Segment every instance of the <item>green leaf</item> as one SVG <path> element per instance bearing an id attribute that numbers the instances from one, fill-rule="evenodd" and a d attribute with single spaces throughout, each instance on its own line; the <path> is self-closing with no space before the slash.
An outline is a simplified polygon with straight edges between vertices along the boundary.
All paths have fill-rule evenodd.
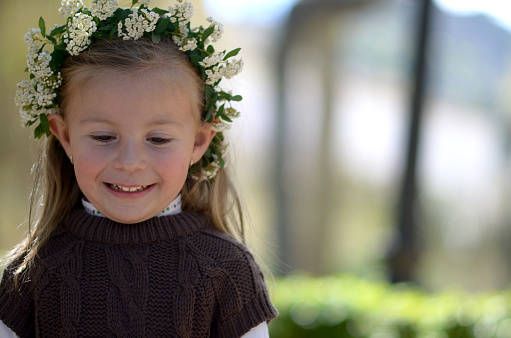
<path id="1" fill-rule="evenodd" d="M 213 26 L 211 26 L 207 28 L 202 35 L 202 41 L 204 41 L 214 32 L 214 28 L 216 27 Z"/>
<path id="2" fill-rule="evenodd" d="M 219 93 L 220 96 L 224 99 L 230 101 L 232 97 L 233 96 L 227 93 L 222 91 L 222 92 Z"/>
<path id="3" fill-rule="evenodd" d="M 45 37 L 46 35 L 46 28 L 44 19 L 41 17 L 40 16 L 39 23 L 39 27 L 41 31 L 42 36 Z"/>
<path id="4" fill-rule="evenodd" d="M 35 128 L 34 133 L 34 137 L 36 138 L 40 138 L 44 135 L 48 136 L 50 135 L 49 122 L 46 115 L 44 114 L 42 115 L 40 115 L 40 119 L 41 123 Z"/>
<path id="5" fill-rule="evenodd" d="M 223 104 L 218 110 L 216 116 L 223 116 L 225 111 L 225 104 Z"/>
<path id="6" fill-rule="evenodd" d="M 225 162 L 222 157 L 222 155 L 220 152 L 218 155 L 218 160 L 220 167 L 220 168 L 224 168 L 225 166 Z"/>
<path id="7" fill-rule="evenodd" d="M 62 34 L 66 29 L 67 26 L 66 25 L 62 25 L 62 26 L 57 27 L 50 32 L 50 36 L 54 37 L 54 36 Z"/>
<path id="8" fill-rule="evenodd" d="M 170 32 L 175 32 L 176 30 L 176 29 L 173 23 L 169 21 L 169 23 L 167 27 L 167 31 Z"/>
<path id="9" fill-rule="evenodd" d="M 51 53 L 51 57 L 50 66 L 52 70 L 61 69 L 61 67 L 68 55 L 67 51 L 59 49 L 53 49 L 55 50 Z"/>
<path id="10" fill-rule="evenodd" d="M 197 67 L 199 67 L 199 63 L 202 59 L 200 55 L 198 54 L 197 50 L 192 50 L 194 51 L 190 51 L 189 57 L 192 63 Z"/>
<path id="11" fill-rule="evenodd" d="M 132 7 L 139 1 L 137 0 L 132 0 Z"/>
<path id="12" fill-rule="evenodd" d="M 131 13 L 131 10 L 129 8 L 121 10 L 119 13 L 118 13 L 121 20 L 126 20 L 124 19 L 128 18 Z"/>
<path id="13" fill-rule="evenodd" d="M 161 16 L 170 12 L 166 10 L 164 10 L 156 7 L 152 9 L 152 11 L 160 15 Z"/>
<path id="14" fill-rule="evenodd" d="M 44 131 L 49 130 L 50 124 L 46 114 L 43 114 L 39 116 L 41 125 Z"/>
<path id="15" fill-rule="evenodd" d="M 34 137 L 38 139 L 42 137 L 44 134 L 44 132 L 41 126 L 42 125 L 38 125 L 34 130 Z"/>
<path id="16" fill-rule="evenodd" d="M 210 85 L 206 85 L 205 87 L 205 91 L 206 105 L 208 105 L 208 101 L 211 100 L 214 94 L 214 88 Z"/>
<path id="17" fill-rule="evenodd" d="M 106 21 L 113 23 L 119 22 L 118 21 L 117 19 L 121 17 L 121 13 L 125 10 L 120 7 L 114 11 L 113 16 L 109 17 L 108 17 Z"/>
<path id="18" fill-rule="evenodd" d="M 115 26 L 114 27 L 110 33 L 110 39 L 111 39 L 115 38 L 113 37 L 116 36 L 118 32 L 118 28 L 119 27 Z"/>
<path id="19" fill-rule="evenodd" d="M 168 26 L 169 23 L 171 23 L 169 19 L 160 19 L 160 21 L 157 25 L 154 31 L 153 30 L 153 34 L 161 35 L 165 30 Z"/>
<path id="20" fill-rule="evenodd" d="M 214 110 L 214 105 L 212 105 L 208 108 L 207 112 L 206 117 L 205 115 L 204 121 L 208 122 L 212 122 L 211 121 L 212 114 Z"/>
<path id="21" fill-rule="evenodd" d="M 159 43 L 161 39 L 161 35 L 157 34 L 153 31 L 152 36 L 152 41 L 155 43 Z"/>
<path id="22" fill-rule="evenodd" d="M 65 43 L 60 43 L 62 44 L 56 45 L 54 46 L 54 50 L 59 50 L 64 51 L 66 50 L 66 46 Z"/>
<path id="23" fill-rule="evenodd" d="M 109 25 L 99 28 L 100 31 L 109 31 L 113 29 L 114 27 L 114 25 L 113 24 L 109 24 Z"/>
<path id="24" fill-rule="evenodd" d="M 226 60 L 237 55 L 238 55 L 239 51 L 240 53 L 241 48 L 236 48 L 238 49 L 235 49 L 230 52 L 226 55 L 225 56 L 223 60 L 225 61 Z"/>
<path id="25" fill-rule="evenodd" d="M 242 101 L 242 96 L 238 95 L 234 96 L 232 96 L 231 99 L 233 101 L 239 102 Z"/>
<path id="26" fill-rule="evenodd" d="M 51 43 L 55 45 L 56 43 L 57 45 L 57 42 L 55 38 L 50 35 L 46 35 L 46 37 Z"/>
<path id="27" fill-rule="evenodd" d="M 214 54 L 215 50 L 213 46 L 211 45 L 210 44 L 207 48 L 207 52 L 210 54 Z"/>

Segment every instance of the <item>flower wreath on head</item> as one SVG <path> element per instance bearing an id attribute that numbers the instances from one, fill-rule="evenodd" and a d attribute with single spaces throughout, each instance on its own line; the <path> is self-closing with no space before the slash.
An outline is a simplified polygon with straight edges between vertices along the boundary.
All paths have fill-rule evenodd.
<path id="1" fill-rule="evenodd" d="M 61 69 L 64 62 L 69 56 L 77 55 L 88 48 L 98 38 L 137 40 L 142 37 L 146 37 L 157 43 L 165 36 L 169 36 L 189 58 L 192 63 L 202 74 L 205 84 L 205 109 L 202 121 L 212 123 L 212 129 L 217 132 L 205 154 L 195 166 L 201 166 L 203 177 L 213 180 L 219 169 L 225 166 L 224 156 L 227 146 L 223 144 L 224 138 L 222 131 L 230 128 L 233 121 L 240 113 L 231 105 L 232 101 L 241 101 L 242 97 L 222 89 L 218 86 L 223 78 L 229 79 L 241 72 L 243 65 L 242 59 L 233 59 L 239 53 L 240 48 L 230 51 L 217 52 L 210 42 L 216 42 L 223 34 L 223 25 L 211 18 L 206 19 L 210 22 L 209 27 L 190 27 L 190 20 L 193 14 L 193 5 L 185 0 L 179 0 L 167 10 L 148 7 L 152 0 L 132 0 L 131 8 L 119 8 L 117 0 L 92 0 L 90 8 L 86 8 L 81 0 L 62 0 L 59 13 L 67 19 L 64 25 L 56 25 L 47 32 L 44 18 L 39 19 L 39 28 L 30 28 L 24 38 L 28 48 L 26 72 L 30 73 L 30 79 L 18 83 L 15 101 L 19 108 L 23 126 L 30 126 L 39 122 L 34 131 L 34 137 L 39 138 L 50 133 L 47 115 L 60 112 L 59 101 L 59 88 L 62 82 Z M 133 7 L 138 3 L 140 7 Z"/>

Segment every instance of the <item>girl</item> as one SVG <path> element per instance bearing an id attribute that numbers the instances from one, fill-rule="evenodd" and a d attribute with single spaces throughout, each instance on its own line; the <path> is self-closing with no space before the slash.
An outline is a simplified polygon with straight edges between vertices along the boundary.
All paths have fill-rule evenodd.
<path id="1" fill-rule="evenodd" d="M 67 18 L 65 24 L 48 30 L 42 17 L 38 29 L 32 29 L 24 36 L 29 50 L 27 58 L 30 79 L 19 84 L 16 98 L 25 125 L 37 124 L 34 136 L 46 138 L 44 151 L 36 167 L 36 182 L 32 207 L 39 209 L 28 238 L 15 249 L 0 285 L 0 333 L 25 337 L 111 337 L 268 337 L 267 322 L 276 316 L 261 271 L 246 247 L 234 238 L 242 236 L 242 220 L 239 201 L 224 169 L 222 131 L 239 114 L 229 103 L 242 99 L 218 87 L 222 77 L 230 78 L 241 71 L 242 61 L 234 59 L 239 50 L 218 53 L 209 42 L 215 42 L 222 33 L 222 25 L 210 18 L 210 27 L 190 28 L 191 4 L 181 0 L 167 11 L 149 7 L 150 1 L 139 1 L 139 7 L 119 9 L 116 0 L 93 0 L 89 9 L 79 0 L 63 0 L 60 13 Z"/>

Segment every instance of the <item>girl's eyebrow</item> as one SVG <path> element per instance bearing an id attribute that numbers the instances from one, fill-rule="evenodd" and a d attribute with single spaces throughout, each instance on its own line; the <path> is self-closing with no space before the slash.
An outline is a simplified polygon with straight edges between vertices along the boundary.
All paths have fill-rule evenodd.
<path id="1" fill-rule="evenodd" d="M 95 123 L 104 123 L 113 124 L 112 122 L 108 120 L 98 116 L 99 117 L 88 117 L 84 118 L 79 121 L 80 124 Z"/>
<path id="2" fill-rule="evenodd" d="M 165 125 L 176 125 L 182 127 L 183 125 L 182 123 L 174 119 L 170 118 L 161 118 L 163 119 L 158 119 L 153 121 L 148 124 L 148 126 Z"/>
<path id="3" fill-rule="evenodd" d="M 161 119 L 157 119 L 148 123 L 149 128 L 150 127 L 158 125 L 176 125 L 183 128 L 183 124 L 175 119 L 169 118 L 163 118 Z M 104 118 L 100 116 L 96 116 L 94 117 L 86 117 L 79 121 L 79 124 L 101 123 L 112 124 L 110 125 L 116 124 L 112 121 Z"/>

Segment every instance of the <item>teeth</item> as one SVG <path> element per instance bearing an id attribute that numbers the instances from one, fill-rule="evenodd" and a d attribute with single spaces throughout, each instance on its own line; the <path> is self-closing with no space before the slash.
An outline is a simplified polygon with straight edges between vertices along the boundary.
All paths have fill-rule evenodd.
<path id="1" fill-rule="evenodd" d="M 113 184 L 110 184 L 110 187 L 115 190 L 119 191 L 130 192 L 137 192 L 145 190 L 149 185 L 134 187 L 124 187 Z"/>

